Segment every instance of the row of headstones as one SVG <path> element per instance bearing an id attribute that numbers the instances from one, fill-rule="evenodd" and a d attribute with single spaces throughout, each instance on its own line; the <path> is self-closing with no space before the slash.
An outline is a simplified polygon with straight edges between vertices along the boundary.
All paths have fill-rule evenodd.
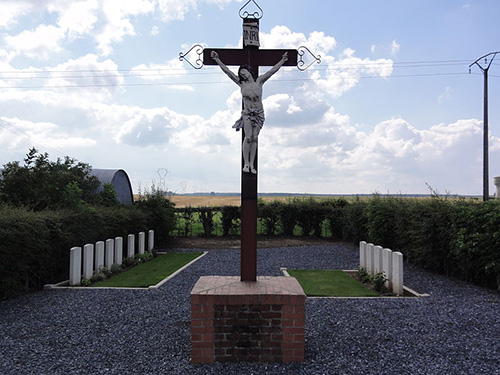
<path id="1" fill-rule="evenodd" d="M 108 239 L 105 241 L 99 241 L 95 244 L 86 244 L 83 248 L 83 253 L 81 247 L 74 247 L 70 249 L 70 265 L 69 286 L 75 286 L 81 285 L 81 279 L 90 279 L 94 273 L 98 271 L 102 266 L 110 269 L 113 264 L 121 265 L 123 261 L 123 237 L 117 237 L 114 239 Z M 135 234 L 129 234 L 127 240 L 127 257 L 135 257 Z M 138 254 L 144 254 L 146 247 L 145 232 L 138 233 Z M 149 229 L 148 236 L 148 244 L 147 251 L 152 251 L 154 247 L 154 231 Z"/>
<path id="2" fill-rule="evenodd" d="M 398 295 L 404 295 L 403 280 L 403 254 L 399 252 L 394 252 L 389 249 L 374 245 L 374 244 L 361 241 L 359 246 L 360 250 L 360 268 L 366 269 L 369 274 L 374 275 L 382 272 L 387 279 L 386 283 L 386 287 L 394 293 Z"/>

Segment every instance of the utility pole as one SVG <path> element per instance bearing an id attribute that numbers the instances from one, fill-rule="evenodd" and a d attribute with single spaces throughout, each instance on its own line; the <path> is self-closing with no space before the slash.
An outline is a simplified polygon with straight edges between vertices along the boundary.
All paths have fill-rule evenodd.
<path id="1" fill-rule="evenodd" d="M 500 51 L 492 52 L 481 57 L 469 65 L 469 75 L 471 72 L 471 68 L 473 65 L 477 65 L 483 73 L 484 77 L 483 121 L 483 201 L 486 202 L 489 198 L 489 153 L 488 138 L 489 134 L 488 125 L 488 71 L 496 55 L 500 53 Z M 484 58 L 484 66 L 480 65 Z"/>

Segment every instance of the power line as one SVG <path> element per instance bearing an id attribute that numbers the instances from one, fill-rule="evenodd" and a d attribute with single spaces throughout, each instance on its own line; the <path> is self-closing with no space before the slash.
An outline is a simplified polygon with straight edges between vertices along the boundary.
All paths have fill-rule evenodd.
<path id="1" fill-rule="evenodd" d="M 221 84 L 228 85 L 232 83 L 225 81 L 204 81 L 206 82 L 195 81 L 191 82 L 160 82 L 138 83 L 112 83 L 90 84 L 77 84 L 55 85 L 41 85 L 19 86 L 4 86 L 0 87 L 0 90 L 21 89 L 58 89 L 62 88 L 66 89 L 79 88 L 101 88 L 114 87 L 118 88 L 123 87 L 158 86 L 184 86 Z M 353 77 L 353 79 L 381 79 L 400 78 L 423 77 L 449 76 L 452 75 L 468 75 L 464 72 L 451 72 L 449 73 L 433 73 L 411 74 L 407 74 L 383 76 L 365 76 Z M 281 79 L 277 78 L 271 82 L 290 82 L 315 81 L 318 79 L 307 78 L 287 79 Z M 490 75 L 490 77 L 498 78 L 500 76 Z"/>
<path id="2" fill-rule="evenodd" d="M 0 126 L 9 131 L 15 134 L 29 139 L 33 144 L 37 144 L 42 146 L 45 149 L 64 157 L 66 156 L 61 152 L 55 149 L 50 147 L 43 143 L 39 141 L 34 140 L 30 135 L 23 131 L 14 127 L 13 125 L 5 123 L 0 121 Z"/>
<path id="3" fill-rule="evenodd" d="M 40 70 L 28 71 L 6 70 L 0 71 L 0 74 L 33 75 L 41 74 L 74 73 L 90 73 L 94 74 L 103 73 L 112 75 L 90 75 L 72 76 L 68 78 L 109 77 L 120 76 L 116 73 L 128 73 L 127 77 L 131 77 L 135 76 L 140 77 L 146 76 L 142 74 L 130 74 L 136 72 L 157 72 L 151 76 L 162 75 L 177 75 L 173 72 L 186 71 L 182 68 L 169 68 L 156 68 L 124 69 L 110 70 L 106 69 L 64 70 Z M 374 67 L 390 65 L 396 68 L 430 67 L 439 66 L 444 66 L 465 65 L 469 60 L 445 60 L 423 61 L 407 61 L 397 62 L 390 60 L 386 60 L 382 62 L 372 61 L 368 63 L 348 63 L 342 60 L 334 62 L 334 66 L 358 68 L 369 67 Z M 4 78 L 19 79 L 46 78 L 63 78 L 66 76 L 35 76 L 33 77 L 6 77 Z M 211 72 L 190 72 L 199 75 L 211 75 Z M 325 70 L 330 68 L 324 66 L 319 66 L 314 70 Z M 157 73 L 159 72 L 169 72 L 167 73 Z M 214 68 L 213 70 L 218 70 Z"/>
<path id="4" fill-rule="evenodd" d="M 5 90 L 14 89 L 21 90 L 89 88 L 167 86 L 188 86 L 214 84 L 231 84 L 226 81 L 202 80 L 195 81 L 161 82 L 125 82 L 133 77 L 147 80 L 165 77 L 175 78 L 200 76 L 209 77 L 220 77 L 220 72 L 215 69 L 208 69 L 201 72 L 190 72 L 186 74 L 184 69 L 168 68 L 144 68 L 132 69 L 104 70 L 95 69 L 75 70 L 63 70 L 17 71 L 0 71 L 0 79 L 5 82 L 14 81 L 30 81 L 31 84 L 17 85 L 5 85 L 0 88 Z M 418 61 L 405 61 L 397 62 L 389 61 L 361 63 L 355 62 L 350 63 L 340 60 L 327 65 L 315 67 L 314 71 L 334 73 L 338 71 L 347 71 L 351 70 L 362 71 L 377 68 L 391 68 L 392 72 L 402 69 L 414 69 L 446 67 L 455 67 L 464 65 L 468 60 L 440 60 Z M 431 72 L 429 73 L 399 74 L 392 74 L 387 76 L 373 75 L 361 75 L 352 78 L 356 79 L 379 79 L 444 76 L 451 75 L 463 75 L 463 72 Z M 94 80 L 106 78 L 117 78 L 121 82 L 83 83 L 78 83 L 79 80 L 86 79 Z M 74 80 L 65 83 L 55 84 L 45 84 L 32 82 L 39 80 L 49 80 L 56 79 Z M 276 78 L 275 82 L 315 81 L 310 78 Z M 46 75 L 48 74 L 64 74 L 62 75 Z M 500 77 L 492 75 L 491 77 Z"/>

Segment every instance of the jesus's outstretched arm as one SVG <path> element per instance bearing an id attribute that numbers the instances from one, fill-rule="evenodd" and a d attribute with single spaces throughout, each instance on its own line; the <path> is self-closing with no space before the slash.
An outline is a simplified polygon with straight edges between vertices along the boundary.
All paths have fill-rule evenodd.
<path id="1" fill-rule="evenodd" d="M 213 51 L 212 50 L 211 55 L 212 59 L 217 63 L 225 74 L 234 82 L 239 86 L 240 86 L 239 78 L 221 61 L 217 52 Z"/>
<path id="2" fill-rule="evenodd" d="M 283 55 L 281 60 L 269 70 L 265 73 L 257 78 L 257 82 L 261 84 L 263 84 L 274 74 L 279 70 L 288 59 L 288 54 L 286 51 Z"/>

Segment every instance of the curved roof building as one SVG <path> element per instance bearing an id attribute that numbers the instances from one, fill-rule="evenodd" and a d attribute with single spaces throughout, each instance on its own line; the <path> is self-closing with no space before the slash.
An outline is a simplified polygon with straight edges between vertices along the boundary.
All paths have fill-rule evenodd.
<path id="1" fill-rule="evenodd" d="M 127 205 L 131 205 L 133 201 L 133 193 L 131 184 L 129 178 L 127 174 L 124 170 L 120 169 L 92 169 L 91 175 L 97 177 L 100 182 L 99 186 L 95 192 L 97 194 L 104 190 L 104 184 L 108 183 L 112 184 L 117 194 L 117 198 L 120 203 Z"/>

